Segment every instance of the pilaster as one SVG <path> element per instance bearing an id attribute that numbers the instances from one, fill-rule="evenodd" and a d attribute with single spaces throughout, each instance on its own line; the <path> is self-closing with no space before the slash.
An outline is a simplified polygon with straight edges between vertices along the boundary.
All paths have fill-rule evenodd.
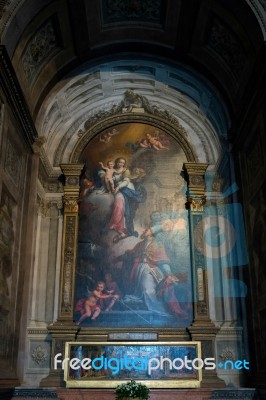
<path id="1" fill-rule="evenodd" d="M 188 329 L 192 339 L 200 341 L 202 345 L 202 359 L 209 357 L 215 358 L 215 339 L 219 329 L 210 319 L 208 288 L 208 279 L 204 248 L 205 244 L 204 239 L 204 227 L 203 223 L 204 209 L 206 201 L 205 190 L 205 175 L 208 165 L 205 163 L 194 163 L 190 162 L 183 165 L 186 180 L 188 185 L 187 196 L 187 205 L 189 211 L 191 246 L 192 270 L 193 275 L 194 315 L 194 319 L 192 324 Z M 202 387 L 221 387 L 225 386 L 224 382 L 217 377 L 216 371 L 203 370 L 203 374 Z"/>
<path id="2" fill-rule="evenodd" d="M 78 214 L 79 184 L 79 180 L 81 172 L 84 166 L 83 164 L 61 164 L 61 168 L 65 178 L 63 201 L 64 212 L 63 221 L 62 250 L 60 282 L 60 292 L 58 312 L 58 316 L 57 321 L 49 325 L 48 329 L 52 336 L 51 370 L 49 376 L 41 382 L 41 386 L 64 386 L 62 369 L 55 370 L 53 363 L 54 357 L 57 353 L 61 353 L 64 358 L 64 345 L 65 341 L 73 341 L 77 332 L 77 326 L 73 323 L 74 291 L 76 261 L 78 226 Z"/>
<path id="3" fill-rule="evenodd" d="M 73 322 L 73 308 L 74 288 L 75 270 L 77 246 L 78 222 L 78 209 L 79 187 L 79 177 L 83 168 L 83 164 L 62 164 L 61 168 L 65 176 L 65 181 L 63 201 L 64 207 L 63 234 L 62 259 L 61 274 L 60 299 L 59 304 L 58 321 L 66 321 Z"/>

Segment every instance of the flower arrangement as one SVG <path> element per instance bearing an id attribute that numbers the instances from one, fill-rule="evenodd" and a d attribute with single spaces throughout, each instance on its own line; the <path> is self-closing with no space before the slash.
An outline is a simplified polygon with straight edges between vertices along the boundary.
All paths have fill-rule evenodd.
<path id="1" fill-rule="evenodd" d="M 117 386 L 115 391 L 116 395 L 116 396 L 115 400 L 123 400 L 127 398 L 131 398 L 135 399 L 138 398 L 143 400 L 147 400 L 149 399 L 149 395 L 150 389 L 145 385 L 137 382 L 133 380 L 129 381 L 131 382 L 124 383 Z"/>

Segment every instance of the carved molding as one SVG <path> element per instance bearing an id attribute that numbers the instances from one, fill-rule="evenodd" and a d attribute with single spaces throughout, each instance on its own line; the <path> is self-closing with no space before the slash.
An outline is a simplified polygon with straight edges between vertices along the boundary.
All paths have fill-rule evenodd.
<path id="1" fill-rule="evenodd" d="M 35 153 L 39 154 L 40 158 L 39 169 L 38 174 L 38 178 L 43 188 L 46 193 L 63 193 L 63 185 L 60 179 L 61 171 L 54 171 L 51 165 L 43 147 L 43 140 L 36 142 L 33 145 Z"/>
<path id="2" fill-rule="evenodd" d="M 253 10 L 253 11 L 257 18 L 261 28 L 263 35 L 265 41 L 266 37 L 266 4 L 265 0 L 246 0 L 249 4 Z"/>
<path id="3" fill-rule="evenodd" d="M 207 169 L 208 165 L 209 164 L 203 163 L 195 163 L 189 162 L 191 163 L 184 163 L 184 167 L 189 177 L 193 177 L 197 176 L 204 177 L 204 175 Z M 200 179 L 200 181 L 201 187 L 204 183 L 204 179 Z"/>
<path id="4" fill-rule="evenodd" d="M 78 186 L 79 184 L 79 177 L 77 176 L 68 176 L 67 178 L 66 176 L 65 185 L 66 186 Z"/>
<path id="5" fill-rule="evenodd" d="M 10 332 L 10 328 L 8 320 L 8 314 L 11 308 L 11 301 L 12 289 L 9 284 L 11 278 L 12 281 L 13 260 L 12 259 L 13 247 L 15 236 L 12 212 L 14 205 L 13 201 L 7 192 L 3 191 L 2 195 L 0 211 L 0 305 L 0 309 L 2 312 L 2 317 L 0 331 L 0 340 L 2 340 L 5 346 L 7 338 Z"/>
<path id="6" fill-rule="evenodd" d="M 37 132 L 30 113 L 27 106 L 19 84 L 17 79 L 12 65 L 4 46 L 0 46 L 0 87 L 7 97 L 7 101 L 12 111 L 14 118 L 19 125 L 22 134 L 27 144 L 31 146 L 37 138 Z"/>
<path id="7" fill-rule="evenodd" d="M 41 150 L 43 145 L 46 141 L 46 138 L 43 136 L 36 138 L 35 142 L 33 143 L 32 148 L 35 154 L 41 155 Z"/>
<path id="8" fill-rule="evenodd" d="M 72 163 L 74 164 L 60 164 L 60 168 L 61 168 L 63 173 L 66 177 L 66 181 L 71 175 L 71 177 L 76 176 L 74 177 L 79 177 L 82 170 L 84 166 L 84 164 L 76 164 Z M 79 181 L 76 181 L 75 185 L 73 186 L 79 186 Z"/>
<path id="9" fill-rule="evenodd" d="M 214 349 L 213 342 L 212 340 L 203 340 L 201 341 L 202 349 L 202 356 L 203 360 L 204 358 L 213 357 L 214 353 Z"/>
<path id="10" fill-rule="evenodd" d="M 202 196 L 202 197 L 195 199 L 192 197 L 188 197 L 188 203 L 190 207 L 190 209 L 196 212 L 203 212 L 206 204 L 206 196 Z"/>
<path id="11" fill-rule="evenodd" d="M 246 59 L 245 54 L 241 45 L 237 37 L 231 29 L 219 20 L 215 18 L 212 25 L 207 47 L 219 55 L 231 71 L 237 78 L 243 71 L 246 63 Z"/>
<path id="12" fill-rule="evenodd" d="M 197 340 L 201 341 L 202 349 L 202 358 L 215 357 L 215 339 L 218 332 L 220 329 L 213 324 L 211 324 L 207 327 L 206 321 L 201 321 L 201 323 L 195 324 L 187 328 L 191 336 L 192 340 Z M 211 378 L 213 387 L 225 387 L 224 381 L 220 380 L 217 376 L 216 371 L 208 371 L 204 369 L 202 372 L 203 374 L 203 383 L 205 379 Z"/>
<path id="13" fill-rule="evenodd" d="M 67 196 L 64 196 L 63 201 L 64 207 L 64 211 L 67 212 L 74 213 L 78 213 L 78 197 L 70 198 L 68 194 Z"/>
<path id="14" fill-rule="evenodd" d="M 172 105 L 168 105 L 168 111 L 167 112 L 175 118 L 179 118 L 188 125 L 196 137 L 200 139 L 202 146 L 206 155 L 206 162 L 213 164 L 216 162 L 216 157 L 214 150 L 212 146 L 213 134 L 209 131 L 203 130 L 201 126 L 193 119 L 184 112 Z M 216 122 L 215 127 L 216 131 L 218 132 L 220 136 L 227 136 L 227 130 L 225 129 L 221 130 L 221 128 Z M 158 101 L 157 106 L 159 107 L 163 107 Z M 222 121 L 220 126 L 223 126 Z M 184 134 L 188 137 L 187 133 Z"/>
<path id="15" fill-rule="evenodd" d="M 251 400 L 256 398 L 257 397 L 257 393 L 256 389 L 235 389 L 230 388 L 226 389 L 222 389 L 216 390 L 214 389 L 212 392 L 212 399 L 222 400 L 227 399 L 228 399 Z M 262 399 L 265 395 L 264 393 Z"/>
<path id="16" fill-rule="evenodd" d="M 40 335 L 45 336 L 50 332 L 46 329 L 42 329 L 36 328 L 37 329 L 33 328 L 29 328 L 28 331 L 28 335 Z"/>
<path id="17" fill-rule="evenodd" d="M 136 1 L 128 0 L 116 0 L 112 1 L 108 0 L 102 0 L 103 20 L 104 24 L 112 23 L 122 21 L 138 21 L 156 23 L 160 23 L 162 16 L 162 8 L 163 4 L 162 0 L 134 0 Z"/>
<path id="18" fill-rule="evenodd" d="M 198 213 L 198 209 L 195 215 L 192 211 L 191 220 L 192 242 L 193 262 L 192 260 L 193 265 L 194 285 L 195 285 L 194 289 L 195 303 L 196 306 L 195 311 L 195 319 L 202 317 L 209 317 L 208 302 L 208 286 L 207 281 L 208 279 L 205 262 L 204 249 L 203 231 L 202 224 L 202 212 Z"/>
<path id="19" fill-rule="evenodd" d="M 75 260 L 76 238 L 77 220 L 76 216 L 65 216 L 64 245 L 63 254 L 64 258 L 62 267 L 63 269 L 62 274 L 63 278 L 62 283 L 62 294 L 61 313 L 72 317 L 73 303 L 72 305 L 73 283 L 73 273 Z"/>
<path id="20" fill-rule="evenodd" d="M 222 362 L 229 360 L 235 361 L 236 360 L 236 356 L 235 352 L 232 348 L 226 347 L 224 348 L 223 348 L 219 355 L 219 359 L 220 358 Z"/>
<path id="21" fill-rule="evenodd" d="M 206 203 L 205 188 L 205 173 L 209 164 L 203 163 L 193 163 L 191 162 L 183 164 L 184 175 L 188 185 L 187 202 L 191 213 L 190 220 L 191 239 L 192 251 L 192 264 L 194 288 L 194 320 L 193 324 L 202 326 L 213 325 L 209 318 L 208 295 L 208 277 L 206 269 L 205 252 L 204 243 L 203 226 L 202 222 L 204 207 Z"/>
<path id="22" fill-rule="evenodd" d="M 37 206 L 37 213 L 40 215 L 45 218 L 49 218 L 53 219 L 56 218 L 51 216 L 51 212 L 52 208 L 58 210 L 60 216 L 63 205 L 63 200 L 55 197 L 53 198 L 42 198 L 41 196 L 37 195 L 37 202 L 36 200 Z"/>
<path id="23" fill-rule="evenodd" d="M 51 202 L 44 199 L 42 199 L 38 196 L 37 198 L 38 214 L 42 215 L 44 217 L 50 217 L 51 203 Z"/>
<path id="24" fill-rule="evenodd" d="M 43 147 L 44 146 L 41 146 L 40 151 L 40 157 L 42 165 L 44 168 L 46 174 L 48 178 L 58 178 L 59 174 L 59 172 L 54 170 L 51 164 Z"/>
<path id="25" fill-rule="evenodd" d="M 34 80 L 38 74 L 44 64 L 53 56 L 61 50 L 60 40 L 59 39 L 56 30 L 54 26 L 56 24 L 55 17 L 46 21 L 35 33 L 28 43 L 24 52 L 22 56 L 22 67 L 29 83 L 31 84 Z"/>
<path id="26" fill-rule="evenodd" d="M 61 352 L 63 354 L 65 350 L 65 342 L 63 340 L 57 339 L 56 341 L 55 339 L 54 347 L 56 352 L 55 354 L 59 352 Z"/>
<path id="27" fill-rule="evenodd" d="M 70 157 L 70 162 L 77 163 L 79 159 L 80 154 L 90 139 L 99 133 L 115 124 L 123 122 L 141 122 L 150 124 L 164 130 L 176 139 L 186 154 L 188 161 L 195 161 L 196 158 L 187 139 L 188 135 L 184 127 L 180 124 L 179 120 L 172 115 L 169 111 L 160 109 L 157 105 L 152 105 L 145 96 L 142 96 L 134 92 L 134 96 L 138 98 L 135 100 L 138 104 L 134 103 L 134 99 L 130 101 L 127 97 L 127 90 L 124 94 L 124 99 L 114 106 L 113 103 L 105 104 L 105 108 L 91 115 L 84 123 L 84 128 L 75 131 L 73 126 L 69 129 L 60 142 L 56 150 L 54 157 L 54 165 L 59 166 L 63 158 L 63 156 L 69 142 L 76 132 L 79 139 Z M 137 113 L 135 105 L 139 105 L 142 111 Z M 79 121 L 78 127 L 83 122 Z"/>
<path id="28" fill-rule="evenodd" d="M 178 91 L 183 85 L 181 72 L 173 85 L 178 89 L 175 95 L 170 88 L 164 87 L 165 88 L 156 87 L 156 79 L 153 82 L 156 88 L 154 93 L 150 99 L 135 93 L 138 98 L 136 103 L 132 102 L 128 102 L 124 99 L 119 102 L 121 98 L 120 88 L 112 97 L 104 85 L 101 96 L 107 97 L 106 102 L 88 100 L 93 104 L 82 114 L 74 119 L 70 126 L 64 124 L 69 111 L 65 110 L 64 107 L 59 109 L 63 114 L 52 113 L 52 119 L 55 121 L 49 125 L 41 121 L 49 120 L 50 110 L 44 110 L 44 116 L 40 117 L 40 124 L 42 131 L 46 132 L 50 139 L 49 143 L 52 143 L 57 131 L 61 127 L 63 134 L 55 149 L 51 149 L 53 155 L 53 165 L 58 166 L 62 161 L 67 159 L 73 143 L 73 136 L 77 140 L 96 124 L 105 119 L 122 113 L 126 110 L 132 114 L 138 110 L 142 110 L 142 114 L 158 115 L 159 117 L 176 125 L 179 131 L 184 130 L 184 135 L 188 137 L 194 143 L 194 138 L 198 137 L 197 142 L 200 138 L 201 145 L 204 149 L 206 154 L 206 161 L 212 164 L 216 163 L 218 149 L 215 143 L 217 139 L 215 138 L 216 134 L 227 136 L 228 124 L 225 120 L 225 113 L 221 111 L 221 103 L 217 101 L 216 96 L 211 92 L 209 88 L 202 88 L 200 82 L 185 81 L 184 85 L 191 87 L 194 91 L 198 90 L 198 95 L 197 99 L 201 98 L 202 106 L 199 111 L 194 104 L 191 107 L 192 114 L 186 112 L 185 101 Z M 162 66 L 149 66 L 147 62 L 147 65 L 127 65 L 123 66 L 127 75 L 133 71 L 143 73 L 149 72 L 154 75 L 158 69 L 158 75 Z M 75 93 L 82 97 L 83 90 L 86 88 L 89 94 L 91 89 L 86 85 L 86 74 L 83 79 L 85 80 L 85 84 L 81 83 L 78 85 L 79 80 L 71 84 L 80 88 L 70 91 L 73 98 Z M 58 92 L 55 102 L 66 102 L 65 93 L 63 89 Z M 168 74 L 167 82 L 171 85 L 172 78 L 170 70 L 163 72 Z M 189 135 L 180 123 L 182 120 L 189 128 Z M 112 66 L 112 71 L 117 72 L 122 71 L 118 66 Z M 206 124 L 207 120 L 203 117 L 204 111 L 211 124 Z M 166 103 L 164 100 L 166 97 L 173 100 Z M 206 103 L 202 100 L 206 97 L 211 97 Z M 110 74 L 110 79 L 113 80 L 115 75 Z M 103 81 L 107 80 L 102 75 Z M 73 87 L 70 86 L 66 91 Z M 113 84 L 116 85 L 115 80 Z M 140 106 L 139 108 L 134 105 Z"/>
<path id="29" fill-rule="evenodd" d="M 73 320 L 73 306 L 74 286 L 74 282 L 77 245 L 78 219 L 78 209 L 79 187 L 79 177 L 84 166 L 83 164 L 62 164 L 61 169 L 65 176 L 66 183 L 64 187 L 64 195 L 63 199 L 64 207 L 64 219 L 63 242 L 62 256 L 61 279 L 60 301 L 59 312 L 59 320 L 62 319 Z"/>
<path id="30" fill-rule="evenodd" d="M 259 2 L 263 8 L 266 13 L 266 0 L 259 0 Z"/>
<path id="31" fill-rule="evenodd" d="M 39 174 L 38 178 L 45 192 L 50 193 L 63 193 L 63 186 L 62 184 L 58 179 L 54 180 L 49 180 L 46 178 L 44 178 L 39 172 Z"/>
<path id="32" fill-rule="evenodd" d="M 7 140 L 7 144 L 5 157 L 4 168 L 5 172 L 7 172 L 13 183 L 18 187 L 20 186 L 20 177 L 22 162 L 22 158 L 18 150 L 14 144 L 8 138 Z"/>
<path id="33" fill-rule="evenodd" d="M 61 211 L 63 207 L 63 200 L 61 199 L 56 201 L 56 206 L 59 211 Z"/>
<path id="34" fill-rule="evenodd" d="M 57 391 L 55 389 L 47 388 L 49 389 L 41 388 L 30 388 L 18 387 L 13 390 L 12 390 L 14 399 L 15 398 L 26 399 L 31 399 L 35 400 L 40 399 L 46 400 L 53 399 L 58 399 Z"/>
<path id="35" fill-rule="evenodd" d="M 14 239 L 14 233 L 12 217 L 11 211 L 9 208 L 7 203 L 3 203 L 0 209 L 0 244 L 1 244 L 8 247 L 12 246 Z"/>
<path id="36" fill-rule="evenodd" d="M 206 203 L 205 188 L 205 173 L 209 164 L 203 163 L 184 163 L 183 168 L 185 173 L 185 177 L 188 183 L 188 194 L 187 201 L 188 199 L 188 204 L 191 210 L 197 212 L 203 212 Z"/>
<path id="37" fill-rule="evenodd" d="M 40 345 L 33 349 L 31 353 L 31 357 L 36 364 L 41 365 L 48 359 L 48 350 Z"/>
<path id="38" fill-rule="evenodd" d="M 0 22 L 0 37 L 2 37 L 2 35 L 6 27 L 10 21 L 13 17 L 16 11 L 21 4 L 21 0 L 1 0 Z"/>

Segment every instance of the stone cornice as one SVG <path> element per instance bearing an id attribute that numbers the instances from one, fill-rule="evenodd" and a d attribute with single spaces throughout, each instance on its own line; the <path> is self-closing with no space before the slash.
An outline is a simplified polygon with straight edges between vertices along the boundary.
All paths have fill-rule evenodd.
<path id="1" fill-rule="evenodd" d="M 21 89 L 14 70 L 4 45 L 0 45 L 0 86 L 6 98 L 6 100 L 13 114 L 15 119 L 19 125 L 21 129 L 24 139 L 28 145 L 32 146 L 38 136 L 35 126 L 29 111 Z"/>

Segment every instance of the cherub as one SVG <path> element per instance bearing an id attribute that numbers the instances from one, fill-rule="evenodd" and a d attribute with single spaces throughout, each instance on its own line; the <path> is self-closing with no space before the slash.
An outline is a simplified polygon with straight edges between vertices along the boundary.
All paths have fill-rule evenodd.
<path id="1" fill-rule="evenodd" d="M 97 299 L 97 305 L 99 305 L 100 309 L 104 309 L 106 303 L 106 299 L 108 304 L 106 311 L 110 311 L 113 306 L 118 299 L 119 299 L 119 295 L 117 294 L 113 294 L 113 292 L 112 291 L 108 293 L 104 293 L 105 287 L 105 283 L 102 281 L 98 281 L 97 284 L 96 288 L 93 292 L 93 294 Z"/>
<path id="2" fill-rule="evenodd" d="M 138 142 L 138 146 L 142 148 L 150 148 L 151 146 L 149 142 L 146 137 L 144 138 L 143 138 Z"/>
<path id="3" fill-rule="evenodd" d="M 168 149 L 168 147 L 164 146 L 161 142 L 160 140 L 148 133 L 146 135 L 147 140 L 150 144 L 153 149 L 157 150 Z"/>
<path id="4" fill-rule="evenodd" d="M 112 136 L 119 134 L 119 131 L 117 129 L 113 128 L 112 130 L 101 134 L 99 138 L 99 142 L 100 141 L 104 143 L 109 143 L 111 139 Z"/>
<path id="5" fill-rule="evenodd" d="M 101 175 L 101 180 L 102 178 L 103 185 L 108 193 L 114 193 L 115 190 L 114 185 L 113 175 L 116 171 L 116 169 L 114 167 L 114 162 L 112 161 L 108 161 L 107 164 L 107 166 L 104 166 L 102 162 L 99 162 L 100 165 L 103 171 L 104 169 L 105 173 Z"/>
<path id="6" fill-rule="evenodd" d="M 112 134 L 111 136 L 110 132 L 106 132 L 108 133 L 102 133 L 99 138 L 99 141 L 106 143 L 110 142 Z"/>
<path id="7" fill-rule="evenodd" d="M 112 136 L 119 134 L 119 131 L 117 129 L 113 128 L 111 132 L 108 132 L 109 135 Z"/>
<path id="8" fill-rule="evenodd" d="M 97 298 L 93 295 L 89 295 L 89 297 L 85 300 L 80 300 L 77 305 L 76 310 L 80 311 L 81 315 L 82 314 L 77 324 L 79 325 L 83 320 L 91 316 L 91 320 L 95 320 L 99 315 L 101 311 L 101 309 L 97 304 Z"/>

